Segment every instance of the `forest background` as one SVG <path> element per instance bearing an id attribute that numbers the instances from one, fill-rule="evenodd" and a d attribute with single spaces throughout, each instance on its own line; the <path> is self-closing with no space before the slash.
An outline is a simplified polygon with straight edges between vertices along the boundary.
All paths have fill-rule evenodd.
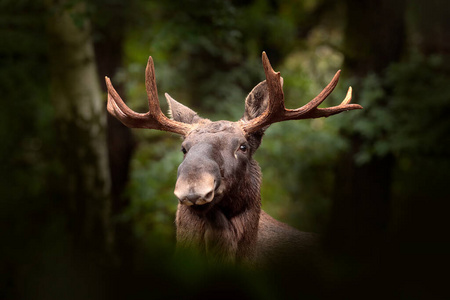
<path id="1" fill-rule="evenodd" d="M 443 0 L 398 0 L 212 1 L 189 0 L 171 1 L 67 0 L 2 0 L 0 7 L 0 84 L 2 96 L 0 115 L 0 241 L 0 299 L 100 299 L 146 297 L 153 299 L 230 297 L 276 299 L 293 297 L 378 298 L 388 293 L 400 299 L 439 299 L 445 278 L 437 275 L 449 253 L 447 210 L 450 161 L 450 38 L 450 5 Z M 300 107 L 319 93 L 339 68 L 343 75 L 336 90 L 323 105 L 336 105 L 350 84 L 354 90 L 353 102 L 365 108 L 329 118 L 276 124 L 269 129 L 255 157 L 263 171 L 262 198 L 265 211 L 298 229 L 322 234 L 326 265 L 314 270 L 259 272 L 227 266 L 209 266 L 201 257 L 191 254 L 174 262 L 175 227 L 173 223 L 177 202 L 173 194 L 177 165 L 182 161 L 179 136 L 155 131 L 127 129 L 106 113 L 105 75 L 111 78 L 116 88 L 133 110 L 146 111 L 144 70 L 149 54 L 154 58 L 160 99 L 165 91 L 206 118 L 236 120 L 242 116 L 246 94 L 264 78 L 260 52 L 266 51 L 276 71 L 283 75 L 287 108 Z"/>

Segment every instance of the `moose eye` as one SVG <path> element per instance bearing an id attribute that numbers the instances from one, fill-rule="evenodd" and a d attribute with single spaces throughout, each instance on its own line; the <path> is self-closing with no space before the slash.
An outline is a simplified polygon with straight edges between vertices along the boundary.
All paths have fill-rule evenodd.
<path id="1" fill-rule="evenodd" d="M 247 151 L 247 146 L 243 144 L 243 146 L 242 144 L 239 148 L 240 151 L 245 152 Z"/>
<path id="2" fill-rule="evenodd" d="M 181 147 L 181 150 L 184 155 L 187 154 L 187 150 L 183 147 Z"/>

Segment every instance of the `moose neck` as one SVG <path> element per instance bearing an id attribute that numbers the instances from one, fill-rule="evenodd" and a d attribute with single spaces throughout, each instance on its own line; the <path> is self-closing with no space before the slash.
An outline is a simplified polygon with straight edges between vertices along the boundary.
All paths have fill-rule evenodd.
<path id="1" fill-rule="evenodd" d="M 257 237 L 258 226 L 261 208 L 261 198 L 260 194 L 261 176 L 260 169 L 256 161 L 252 160 L 248 165 L 244 178 L 240 178 L 235 181 L 223 195 L 221 200 L 207 211 L 203 213 L 195 211 L 192 207 L 179 204 L 176 218 L 177 230 L 177 245 L 183 247 L 194 247 L 207 254 L 225 261 L 247 260 L 252 256 Z"/>

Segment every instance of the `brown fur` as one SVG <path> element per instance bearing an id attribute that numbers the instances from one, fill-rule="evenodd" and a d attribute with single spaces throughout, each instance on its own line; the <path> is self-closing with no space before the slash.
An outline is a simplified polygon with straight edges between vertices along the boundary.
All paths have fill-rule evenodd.
<path id="1" fill-rule="evenodd" d="M 176 217 L 177 233 L 177 244 L 181 247 L 189 247 L 194 246 L 203 252 L 210 254 L 222 260 L 233 262 L 243 260 L 247 260 L 254 255 L 261 203 L 260 196 L 260 180 L 261 176 L 259 167 L 255 161 L 250 158 L 243 160 L 241 165 L 245 168 L 233 171 L 227 170 L 232 168 L 226 160 L 236 160 L 220 150 L 227 147 L 219 144 L 228 141 L 234 137 L 239 129 L 236 125 L 230 122 L 224 122 L 223 124 L 211 123 L 207 126 L 198 128 L 197 132 L 190 134 L 190 138 L 185 139 L 189 143 L 197 143 L 211 140 L 215 147 L 210 149 L 211 154 L 220 165 L 223 186 L 225 190 L 220 200 L 211 207 L 208 211 L 200 213 L 185 205 L 179 204 Z M 194 163 L 202 164 L 201 159 L 207 159 L 208 154 L 203 154 L 199 157 L 195 157 Z M 194 170 L 202 173 L 202 168 Z M 213 138 L 218 134 L 219 138 Z"/>

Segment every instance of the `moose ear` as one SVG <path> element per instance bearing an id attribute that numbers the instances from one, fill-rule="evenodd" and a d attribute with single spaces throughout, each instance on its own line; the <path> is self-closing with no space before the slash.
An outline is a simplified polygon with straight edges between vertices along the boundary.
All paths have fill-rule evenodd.
<path id="1" fill-rule="evenodd" d="M 254 87 L 252 91 L 248 95 L 245 101 L 245 111 L 241 121 L 247 122 L 259 116 L 264 113 L 268 105 L 269 99 L 269 91 L 266 80 L 264 80 Z M 268 127 L 267 126 L 256 132 L 252 133 L 248 135 L 248 139 L 254 152 L 260 146 L 264 132 Z M 283 86 L 283 78 L 280 76 L 281 86 Z"/>
<path id="2" fill-rule="evenodd" d="M 245 101 L 245 112 L 242 121 L 247 122 L 261 115 L 266 109 L 268 104 L 269 98 L 269 92 L 266 80 L 264 80 L 254 87 L 252 91 L 248 95 Z M 281 86 L 283 86 L 283 78 L 280 76 Z"/>
<path id="3" fill-rule="evenodd" d="M 197 123 L 201 119 L 196 112 L 184 105 L 178 102 L 169 95 L 170 94 L 165 93 L 165 96 L 167 100 L 169 107 L 169 114 L 172 119 L 176 121 L 191 124 Z"/>

